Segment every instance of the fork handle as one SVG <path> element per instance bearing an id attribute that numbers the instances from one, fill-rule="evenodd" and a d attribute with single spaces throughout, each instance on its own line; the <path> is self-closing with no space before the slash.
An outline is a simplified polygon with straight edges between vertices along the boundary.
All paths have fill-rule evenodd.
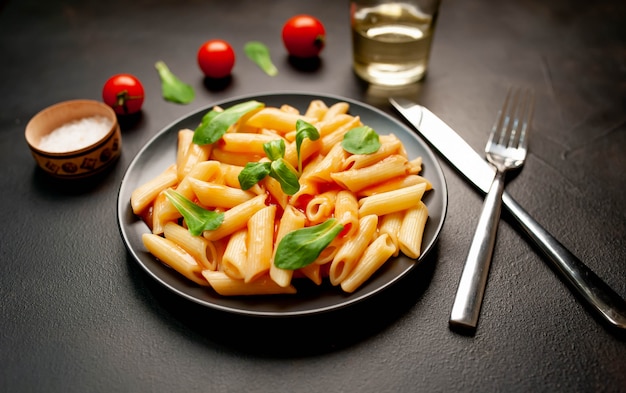
<path id="1" fill-rule="evenodd" d="M 464 266 L 452 309 L 449 322 L 451 326 L 472 329 L 476 328 L 484 293 L 492 257 L 501 210 L 505 172 L 497 171 L 495 177 L 485 198 L 483 206 Z"/>
<path id="2" fill-rule="evenodd" d="M 503 203 L 530 238 L 545 254 L 558 272 L 570 286 L 571 290 L 578 294 L 607 321 L 613 326 L 622 329 L 626 329 L 626 302 L 599 277 L 531 217 L 508 193 L 504 192 L 502 196 Z"/>

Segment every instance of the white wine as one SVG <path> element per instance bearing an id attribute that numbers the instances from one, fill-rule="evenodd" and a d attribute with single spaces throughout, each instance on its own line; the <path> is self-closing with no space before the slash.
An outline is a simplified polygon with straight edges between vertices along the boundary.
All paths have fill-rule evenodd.
<path id="1" fill-rule="evenodd" d="M 362 78 L 371 83 L 389 86 L 399 86 L 415 82 L 423 78 L 426 71 L 434 27 L 434 18 L 421 12 L 413 6 L 400 3 L 391 3 L 358 10 L 353 14 L 352 31 L 354 62 L 354 71 Z"/>

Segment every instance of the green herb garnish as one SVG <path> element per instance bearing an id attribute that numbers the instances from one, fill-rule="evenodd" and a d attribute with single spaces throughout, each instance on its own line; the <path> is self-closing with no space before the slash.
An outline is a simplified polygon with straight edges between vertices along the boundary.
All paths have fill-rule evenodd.
<path id="1" fill-rule="evenodd" d="M 270 76 L 274 76 L 278 74 L 278 70 L 272 62 L 269 50 L 266 45 L 260 42 L 256 41 L 252 41 L 245 44 L 244 51 L 249 59 L 259 66 L 266 74 Z"/>
<path id="2" fill-rule="evenodd" d="M 165 195 L 181 214 L 185 220 L 190 233 L 195 236 L 199 236 L 204 230 L 215 230 L 220 226 L 224 218 L 224 214 L 208 210 L 201 207 L 191 201 L 179 193 L 171 189 L 165 190 Z"/>
<path id="3" fill-rule="evenodd" d="M 199 145 L 203 145 L 215 143 L 225 134 L 229 127 L 235 123 L 244 115 L 253 110 L 264 107 L 263 103 L 253 100 L 231 106 L 223 111 L 219 112 L 212 110 L 208 112 L 204 115 L 200 125 L 194 130 L 193 142 Z"/>
<path id="4" fill-rule="evenodd" d="M 163 98 L 168 101 L 181 104 L 187 104 L 193 101 L 195 97 L 195 92 L 191 86 L 181 81 L 177 76 L 172 73 L 163 61 L 158 61 L 155 65 L 161 80 L 162 94 Z"/>
<path id="5" fill-rule="evenodd" d="M 272 161 L 268 162 L 253 162 L 247 163 L 240 173 L 238 177 L 240 185 L 243 190 L 247 190 L 269 175 L 280 183 L 282 191 L 289 195 L 294 195 L 300 188 L 298 177 L 292 165 L 284 159 L 285 149 L 285 144 L 283 139 L 277 139 L 265 143 L 263 147 L 267 157 Z"/>
<path id="6" fill-rule="evenodd" d="M 381 145 L 378 134 L 371 128 L 367 126 L 363 126 L 361 127 L 353 128 L 346 133 L 342 142 L 343 149 L 352 154 L 371 154 L 377 152 Z"/>
<path id="7" fill-rule="evenodd" d="M 303 120 L 298 119 L 296 123 L 296 145 L 298 160 L 298 172 L 302 174 L 302 167 L 301 146 L 305 138 L 309 138 L 310 140 L 314 141 L 319 139 L 320 135 L 317 129 L 311 124 Z"/>
<path id="8" fill-rule="evenodd" d="M 275 259 L 274 263 L 276 267 L 284 269 L 293 270 L 304 267 L 312 263 L 320 254 L 335 238 L 345 227 L 334 218 L 331 218 L 320 224 L 296 230 L 284 236 L 277 247 Z"/>

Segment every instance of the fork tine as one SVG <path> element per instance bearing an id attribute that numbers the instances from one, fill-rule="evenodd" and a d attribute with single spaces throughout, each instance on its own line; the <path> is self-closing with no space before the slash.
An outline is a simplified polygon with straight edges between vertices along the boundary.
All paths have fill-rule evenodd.
<path id="1" fill-rule="evenodd" d="M 522 127 L 520 133 L 519 144 L 518 142 L 519 147 L 525 150 L 527 149 L 528 141 L 527 134 L 530 123 L 533 115 L 534 107 L 534 93 L 532 89 L 527 89 L 525 95 L 526 97 L 524 110 L 524 114 L 522 122 Z"/>
<path id="2" fill-rule="evenodd" d="M 509 86 L 503 105 L 499 110 L 497 114 L 496 119 L 493 126 L 487 142 L 487 149 L 492 144 L 496 143 L 501 144 L 503 135 L 502 130 L 506 130 L 508 126 L 508 118 L 507 113 L 509 105 L 509 101 L 511 96 L 511 89 Z M 496 135 L 497 137 L 497 143 L 496 140 Z"/>

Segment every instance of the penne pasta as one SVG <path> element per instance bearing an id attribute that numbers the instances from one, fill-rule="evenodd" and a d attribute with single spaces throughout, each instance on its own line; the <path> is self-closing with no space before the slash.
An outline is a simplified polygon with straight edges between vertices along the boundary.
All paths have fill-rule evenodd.
<path id="1" fill-rule="evenodd" d="M 202 275 L 202 268 L 192 256 L 174 242 L 163 237 L 148 233 L 142 234 L 142 241 L 149 252 L 161 261 L 187 278 L 200 285 L 207 286 L 207 282 Z"/>
<path id="2" fill-rule="evenodd" d="M 220 184 L 206 182 L 191 178 L 189 182 L 194 193 L 201 204 L 207 207 L 216 208 L 216 207 L 229 209 L 248 201 L 257 195 L 248 191 L 244 191 L 239 188 L 235 188 Z"/>
<path id="3" fill-rule="evenodd" d="M 216 272 L 208 270 L 203 270 L 202 274 L 211 287 L 219 294 L 223 296 L 236 296 L 259 295 L 286 294 L 292 294 L 296 293 L 296 289 L 291 285 L 284 287 L 279 286 L 268 277 L 264 277 L 255 281 L 250 283 L 246 283 L 242 280 L 235 279 L 222 272 Z"/>
<path id="4" fill-rule="evenodd" d="M 218 294 L 224 296 L 240 296 L 296 293 L 296 280 L 308 280 L 320 286 L 325 280 L 347 293 L 352 293 L 372 277 L 389 258 L 402 253 L 410 258 L 419 258 L 429 210 L 422 200 L 424 193 L 432 189 L 432 184 L 420 175 L 422 168 L 422 157 L 409 158 L 401 141 L 393 134 L 379 135 L 380 147 L 371 154 L 353 154 L 345 150 L 342 144 L 345 133 L 363 125 L 360 117 L 350 114 L 348 102 L 337 102 L 329 107 L 321 100 L 311 100 L 303 112 L 287 103 L 278 107 L 263 107 L 247 113 L 230 125 L 223 136 L 213 144 L 200 146 L 193 143 L 194 130 L 182 129 L 178 132 L 175 163 L 134 190 L 130 201 L 133 212 L 145 221 L 151 232 L 141 236 L 145 247 L 155 257 L 186 278 L 201 286 L 209 286 Z M 285 141 L 284 159 L 294 168 L 284 167 L 280 171 L 294 170 L 300 188 L 292 196 L 283 190 L 284 172 L 266 172 L 268 167 L 246 165 L 250 163 L 271 162 L 265 151 L 266 143 L 280 139 Z M 292 254 L 280 254 L 280 259 L 289 269 L 278 268 L 274 263 L 278 246 L 283 238 L 295 231 L 323 223 L 333 224 L 332 232 L 302 231 L 283 247 L 296 255 L 303 249 L 306 260 L 290 259 Z M 216 211 L 220 220 L 213 230 L 205 230 L 198 236 L 192 235 L 187 226 L 192 213 L 196 225 L 207 216 L 202 209 Z M 296 145 L 296 123 L 301 119 L 316 127 L 320 137 L 315 140 L 305 136 L 299 149 Z M 163 191 L 172 189 L 196 206 L 186 207 L 184 218 Z M 324 241 L 321 249 L 308 249 L 294 239 L 307 239 Z M 246 190 L 242 189 L 238 179 L 245 167 L 247 174 L 254 184 Z M 205 218 L 210 223 L 214 216 Z"/>
<path id="5" fill-rule="evenodd" d="M 248 155 L 254 155 L 263 156 L 265 153 L 263 146 L 266 143 L 274 140 L 281 139 L 279 135 L 275 134 L 270 134 L 236 133 L 227 133 L 222 136 L 220 144 L 220 148 L 223 152 L 238 153 L 242 153 Z"/>
<path id="6" fill-rule="evenodd" d="M 279 222 L 275 244 L 279 244 L 283 237 L 287 234 L 295 230 L 303 228 L 305 225 L 305 218 L 304 214 L 297 210 L 292 206 L 286 206 L 283 214 Z M 270 267 L 270 276 L 272 280 L 282 287 L 287 287 L 290 283 L 293 275 L 293 271 L 279 268 L 275 266 L 273 262 L 275 255 L 273 255 Z"/>
<path id="7" fill-rule="evenodd" d="M 281 134 L 283 134 L 295 130 L 295 127 L 297 120 L 301 119 L 310 123 L 315 122 L 315 118 L 306 117 L 299 114 L 280 110 L 279 108 L 265 107 L 253 115 L 247 120 L 246 124 L 253 127 L 271 129 L 276 131 Z"/>
<path id="8" fill-rule="evenodd" d="M 306 206 L 305 213 L 308 220 L 313 225 L 321 223 L 332 216 L 335 209 L 335 203 L 337 195 L 337 191 L 328 191 L 318 195 L 314 196 L 308 203 Z"/>
<path id="9" fill-rule="evenodd" d="M 227 240 L 225 249 L 222 258 L 222 263 L 223 271 L 229 276 L 235 279 L 244 280 L 245 266 L 247 262 L 247 240 L 248 232 L 247 228 L 242 228 L 231 235 Z"/>
<path id="10" fill-rule="evenodd" d="M 173 186 L 177 183 L 177 179 L 176 165 L 172 165 L 163 172 L 161 174 L 135 189 L 131 194 L 131 201 L 130 201 L 132 209 L 135 214 L 141 214 L 151 205 L 161 191 Z"/>
<path id="11" fill-rule="evenodd" d="M 336 193 L 334 216 L 344 227 L 343 236 L 350 239 L 359 229 L 359 211 L 358 200 L 354 194 L 345 190 L 342 190 Z"/>
<path id="12" fill-rule="evenodd" d="M 246 227 L 248 220 L 258 211 L 265 207 L 265 203 L 266 195 L 259 195 L 247 201 L 224 212 L 224 218 L 222 224 L 217 229 L 204 231 L 203 236 L 209 240 L 218 240 L 233 233 L 238 230 Z"/>
<path id="13" fill-rule="evenodd" d="M 332 285 L 339 285 L 350 273 L 354 268 L 359 259 L 373 238 L 376 232 L 378 220 L 377 215 L 369 215 L 362 217 L 359 221 L 359 230 L 352 237 L 348 238 L 340 248 L 331 263 L 329 274 L 330 281 Z"/>
<path id="14" fill-rule="evenodd" d="M 413 259 L 417 259 L 420 255 L 421 251 L 421 246 L 424 229 L 428 216 L 428 208 L 421 200 L 417 206 L 407 210 L 402 221 L 402 224 L 398 236 L 399 247 L 403 254 Z"/>
<path id="15" fill-rule="evenodd" d="M 163 233 L 166 239 L 170 240 L 178 245 L 190 254 L 201 265 L 203 269 L 216 270 L 218 261 L 217 255 L 217 251 L 213 243 L 199 236 L 194 236 L 185 228 L 173 222 L 169 222 L 164 225 Z"/>
<path id="16" fill-rule="evenodd" d="M 415 206 L 420 202 L 425 190 L 426 184 L 422 183 L 400 189 L 386 192 L 366 197 L 359 200 L 359 216 L 371 214 L 375 214 L 379 216 L 399 211 L 408 209 Z"/>
<path id="17" fill-rule="evenodd" d="M 248 222 L 248 235 L 247 244 L 248 254 L 245 269 L 244 281 L 248 283 L 252 282 L 269 272 L 271 260 L 273 255 L 274 233 L 274 226 L 276 210 L 276 205 L 270 205 L 260 210 L 253 215 Z"/>
<path id="18" fill-rule="evenodd" d="M 368 279 L 391 257 L 395 250 L 395 248 L 387 234 L 378 237 L 368 246 L 363 255 L 349 275 L 341 283 L 341 287 L 345 292 L 352 293 Z"/>
<path id="19" fill-rule="evenodd" d="M 357 192 L 374 184 L 380 183 L 407 174 L 406 159 L 399 155 L 392 155 L 370 166 L 357 169 L 352 169 L 340 172 L 330 174 L 330 177 L 341 186 L 350 190 L 350 191 Z"/>

